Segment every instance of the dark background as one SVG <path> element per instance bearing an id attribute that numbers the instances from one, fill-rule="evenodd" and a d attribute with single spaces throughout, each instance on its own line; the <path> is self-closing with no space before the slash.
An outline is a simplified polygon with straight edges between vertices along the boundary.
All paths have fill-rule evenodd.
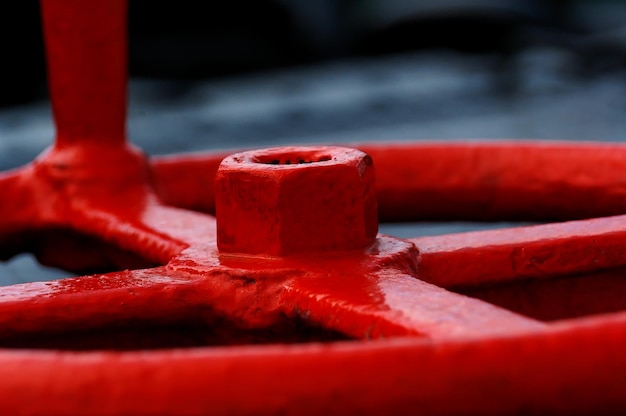
<path id="1" fill-rule="evenodd" d="M 150 154 L 159 154 L 299 143 L 345 143 L 362 141 L 480 139 L 546 139 L 624 141 L 626 133 L 626 1 L 436 0 L 233 0 L 217 2 L 129 0 L 130 67 L 129 130 L 131 140 Z M 51 143 L 54 133 L 46 93 L 44 60 L 37 1 L 24 0 L 4 3 L 0 13 L 0 170 L 5 170 L 28 162 Z M 56 271 L 42 271 L 26 254 L 0 266 L 2 284 L 66 275 Z M 479 224 L 428 224 L 417 227 L 385 226 L 384 231 L 397 235 L 434 234 L 485 227 Z"/>

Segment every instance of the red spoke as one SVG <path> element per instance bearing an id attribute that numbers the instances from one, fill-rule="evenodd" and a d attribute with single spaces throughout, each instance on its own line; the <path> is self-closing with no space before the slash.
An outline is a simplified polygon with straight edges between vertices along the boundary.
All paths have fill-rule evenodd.
<path id="1" fill-rule="evenodd" d="M 544 329 L 544 324 L 481 301 L 453 293 L 392 270 L 378 272 L 370 276 L 341 274 L 316 278 L 300 278 L 289 285 L 285 295 L 284 302 L 292 313 L 322 325 L 326 328 L 337 330 L 358 338 L 375 338 L 408 335 L 425 336 L 436 339 L 464 336 L 489 336 Z"/>
<path id="2" fill-rule="evenodd" d="M 125 140 L 127 60 L 126 21 L 126 0 L 95 1 L 67 0 L 61 1 L 41 0 L 42 16 L 46 45 L 49 86 L 57 130 L 57 147 L 78 144 L 123 145 Z"/>
<path id="3" fill-rule="evenodd" d="M 2 287 L 0 289 L 0 324 L 3 339 L 21 333 L 36 333 L 40 331 L 51 333 L 98 327 L 106 324 L 144 319 L 172 321 L 188 313 L 202 301 L 190 285 L 192 281 L 184 277 L 174 277 L 163 268 L 128 271 L 43 282 L 38 282 Z"/>
<path id="4" fill-rule="evenodd" d="M 213 217 L 206 215 L 169 207 L 165 207 L 153 202 L 147 202 L 143 208 L 137 212 L 121 210 L 107 211 L 88 204 L 75 207 L 75 214 L 70 221 L 72 228 L 101 238 L 122 248 L 138 254 L 158 263 L 164 264 L 190 245 L 202 245 L 214 243 L 216 238 L 215 221 Z"/>
<path id="5" fill-rule="evenodd" d="M 215 218 L 211 216 L 192 212 L 176 208 L 168 207 L 156 204 L 150 204 L 141 217 L 142 222 L 147 226 L 182 242 L 188 245 L 214 245 L 216 240 L 216 227 Z"/>
<path id="6" fill-rule="evenodd" d="M 468 286 L 489 282 L 496 282 L 524 278 L 538 278 L 593 271 L 626 265 L 626 252 L 623 248 L 623 242 L 626 238 L 626 215 L 589 220 L 507 229 L 418 238 L 408 240 L 415 243 L 420 252 L 418 278 L 443 287 Z"/>
<path id="7" fill-rule="evenodd" d="M 263 280 L 263 273 L 236 273 L 226 267 L 195 267 L 192 259 L 184 258 L 174 261 L 173 266 L 120 272 L 0 287 L 0 346 L 19 346 L 30 339 L 37 338 L 36 345 L 48 345 L 48 340 L 61 340 L 61 344 L 73 349 L 72 336 L 79 336 L 78 350 L 85 339 L 106 343 L 106 334 L 118 330 L 145 331 L 158 344 L 169 339 L 160 340 L 150 333 L 150 328 L 174 328 L 174 332 L 185 332 L 185 328 L 196 328 L 184 336 L 186 342 L 189 336 L 193 341 L 192 345 L 211 345 L 222 342 L 237 342 L 238 338 L 254 340 L 254 331 L 268 331 L 271 337 L 273 327 L 286 324 L 277 299 L 284 286 L 283 279 Z M 253 331 L 248 339 L 246 334 L 248 330 Z M 62 341 L 67 333 L 69 341 Z"/>

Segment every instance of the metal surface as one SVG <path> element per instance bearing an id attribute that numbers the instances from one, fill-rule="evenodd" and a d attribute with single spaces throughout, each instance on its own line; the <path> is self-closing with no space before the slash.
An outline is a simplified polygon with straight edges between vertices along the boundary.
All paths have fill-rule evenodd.
<path id="1" fill-rule="evenodd" d="M 28 166 L 1 175 L 0 239 L 5 257 L 22 250 L 34 251 L 41 262 L 80 272 L 119 270 L 101 274 L 0 288 L 0 408 L 7 414 L 318 414 L 325 412 L 372 414 L 463 414 L 619 412 L 626 404 L 626 321 L 624 289 L 624 225 L 626 146 L 613 144 L 507 143 L 363 145 L 359 151 L 328 147 L 312 149 L 288 148 L 231 156 L 218 169 L 225 153 L 148 159 L 125 143 L 124 1 L 91 2 L 43 0 L 52 99 L 58 132 L 54 146 Z M 509 219 L 573 221 L 513 229 L 403 240 L 375 234 L 375 205 L 382 220 L 448 219 Z M 264 228 L 269 214 L 279 231 Z M 250 192 L 236 194 L 246 182 Z M 618 215 L 586 221 L 584 217 Z M 377 203 L 373 200 L 374 167 Z"/>

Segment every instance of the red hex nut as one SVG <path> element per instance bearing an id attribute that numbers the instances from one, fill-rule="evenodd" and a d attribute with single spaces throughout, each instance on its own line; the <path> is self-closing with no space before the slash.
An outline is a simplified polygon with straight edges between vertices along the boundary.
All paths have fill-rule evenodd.
<path id="1" fill-rule="evenodd" d="M 339 147 L 320 146 L 316 147 L 284 147 L 239 153 L 225 158 L 218 169 L 215 186 L 218 248 L 220 252 L 258 255 L 279 256 L 320 252 L 364 249 L 373 243 L 378 232 L 377 205 L 374 184 L 374 167 L 370 156 L 358 150 Z"/>

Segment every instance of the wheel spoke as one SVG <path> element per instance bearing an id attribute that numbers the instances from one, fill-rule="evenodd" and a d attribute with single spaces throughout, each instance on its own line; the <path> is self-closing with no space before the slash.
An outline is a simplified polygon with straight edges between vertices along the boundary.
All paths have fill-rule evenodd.
<path id="1" fill-rule="evenodd" d="M 86 343 L 97 349 L 110 344 L 114 350 L 122 344 L 134 349 L 147 339 L 151 343 L 146 346 L 167 344 L 172 347 L 187 345 L 210 345 L 251 340 L 267 331 L 270 337 L 275 326 L 280 330 L 286 321 L 277 300 L 284 287 L 282 279 L 250 281 L 250 277 L 239 275 L 224 267 L 204 268 L 202 274 L 195 269 L 192 259 L 184 259 L 185 267 L 196 273 L 187 273 L 180 267 L 161 267 L 104 274 L 0 287 L 0 345 L 13 347 L 59 345 L 69 349 L 78 349 Z M 126 340 L 127 336 L 140 339 L 136 342 Z M 106 340 L 109 333 L 115 340 Z M 181 344 L 175 343 L 182 338 Z M 71 343 L 76 339 L 77 345 Z"/>
<path id="2" fill-rule="evenodd" d="M 45 0 L 41 2 L 43 26 L 45 37 L 49 87 L 57 132 L 56 147 L 76 145 L 96 144 L 111 147 L 124 145 L 126 138 L 125 124 L 126 118 L 127 58 L 126 21 L 126 0 L 116 0 L 89 2 L 78 0 L 53 1 Z"/>
<path id="3" fill-rule="evenodd" d="M 424 336 L 435 339 L 465 336 L 483 336 L 544 329 L 544 324 L 475 299 L 456 294 L 404 274 L 389 270 L 378 272 L 371 276 L 353 275 L 324 276 L 319 278 L 303 278 L 291 283 L 285 293 L 284 303 L 293 313 L 330 329 L 337 330 L 358 338 L 374 338 L 409 335 Z"/>
<path id="4" fill-rule="evenodd" d="M 0 325 L 3 339 L 17 334 L 30 333 L 80 330 L 136 320 L 159 320 L 170 321 L 180 319 L 198 306 L 201 300 L 192 287 L 193 281 L 188 278 L 173 275 L 162 268 L 128 271 L 43 282 L 36 282 L 3 287 L 0 288 Z"/>
<path id="5" fill-rule="evenodd" d="M 123 211 L 113 212 L 100 209 L 96 206 L 83 206 L 76 210 L 76 214 L 71 219 L 71 227 L 82 232 L 97 236 L 108 242 L 158 263 L 165 264 L 184 249 L 192 245 L 214 243 L 216 238 L 215 221 L 213 217 L 180 209 L 163 206 L 155 202 L 148 202 L 140 211 L 129 214 Z"/>
<path id="6" fill-rule="evenodd" d="M 469 286 L 490 282 L 498 282 L 523 278 L 541 278 L 593 271 L 626 265 L 626 253 L 623 249 L 623 243 L 626 238 L 626 215 L 589 220 L 476 232 L 410 239 L 417 247 L 420 252 L 418 278 L 442 287 Z"/>

